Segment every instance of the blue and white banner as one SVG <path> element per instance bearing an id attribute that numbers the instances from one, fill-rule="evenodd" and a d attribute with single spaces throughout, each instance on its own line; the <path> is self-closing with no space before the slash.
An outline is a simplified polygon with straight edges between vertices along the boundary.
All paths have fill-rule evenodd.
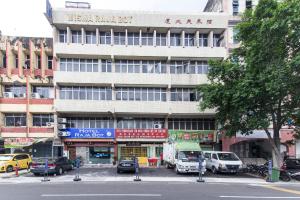
<path id="1" fill-rule="evenodd" d="M 73 128 L 68 128 L 66 129 L 65 130 L 66 134 L 66 138 L 102 138 L 111 139 L 115 138 L 115 129 L 108 129 L 90 128 L 83 128 L 79 129 Z"/>

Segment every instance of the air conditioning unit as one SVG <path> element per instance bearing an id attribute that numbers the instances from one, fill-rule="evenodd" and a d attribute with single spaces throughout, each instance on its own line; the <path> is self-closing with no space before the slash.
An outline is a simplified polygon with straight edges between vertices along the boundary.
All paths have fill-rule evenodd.
<path id="1" fill-rule="evenodd" d="M 47 121 L 46 126 L 50 127 L 54 126 L 54 123 L 52 122 L 48 122 Z"/>
<path id="2" fill-rule="evenodd" d="M 40 99 L 41 98 L 39 93 L 32 93 L 31 96 L 33 99 Z"/>
<path id="3" fill-rule="evenodd" d="M 58 118 L 58 123 L 67 123 L 67 119 L 65 118 Z"/>
<path id="4" fill-rule="evenodd" d="M 161 129 L 162 128 L 162 124 L 156 123 L 153 125 L 154 130 L 155 129 Z"/>
<path id="5" fill-rule="evenodd" d="M 58 124 L 58 126 L 57 126 L 59 130 L 67 129 L 66 128 L 66 124 Z"/>
<path id="6" fill-rule="evenodd" d="M 26 93 L 22 93 L 24 94 L 20 94 L 19 97 L 20 98 L 26 98 Z"/>
<path id="7" fill-rule="evenodd" d="M 4 92 L 3 97 L 6 98 L 14 98 L 14 96 L 13 92 Z"/>
<path id="8" fill-rule="evenodd" d="M 66 131 L 59 131 L 58 134 L 58 136 L 65 137 L 70 135 L 70 133 Z"/>

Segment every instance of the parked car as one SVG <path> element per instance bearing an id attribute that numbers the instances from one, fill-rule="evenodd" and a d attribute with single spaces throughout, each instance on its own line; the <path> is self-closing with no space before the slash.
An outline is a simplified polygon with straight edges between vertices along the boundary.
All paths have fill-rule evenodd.
<path id="1" fill-rule="evenodd" d="M 0 172 L 11 172 L 17 167 L 20 169 L 29 169 L 32 162 L 31 156 L 28 154 L 23 154 L 19 153 L 21 154 L 0 154 Z"/>
<path id="2" fill-rule="evenodd" d="M 74 167 L 69 159 L 65 157 L 58 157 L 60 158 L 37 158 L 33 160 L 30 171 L 36 176 L 41 175 L 43 175 L 45 172 L 45 165 L 46 159 L 48 159 L 48 174 L 51 174 L 60 175 L 67 171 L 72 170 Z"/>
<path id="3" fill-rule="evenodd" d="M 236 173 L 240 170 L 242 169 L 242 162 L 235 153 L 231 152 L 213 151 L 205 151 L 204 153 L 206 161 L 206 168 L 210 170 L 214 173 L 222 172 L 231 173 Z"/>
<path id="4" fill-rule="evenodd" d="M 287 158 L 284 162 L 284 167 L 286 170 L 293 171 L 300 171 L 300 159 L 291 158 Z"/>
<path id="5" fill-rule="evenodd" d="M 135 172 L 135 165 L 134 158 L 129 158 L 131 159 L 126 158 L 122 158 L 119 162 L 119 164 L 117 166 L 117 173 L 126 172 Z"/>

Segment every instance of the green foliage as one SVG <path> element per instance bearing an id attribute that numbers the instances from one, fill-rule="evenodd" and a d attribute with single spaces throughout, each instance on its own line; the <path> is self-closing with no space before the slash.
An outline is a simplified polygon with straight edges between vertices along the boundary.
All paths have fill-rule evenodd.
<path id="1" fill-rule="evenodd" d="M 271 123 L 274 129 L 274 138 L 279 138 L 279 130 L 299 107 L 300 103 L 300 79 L 299 75 L 300 69 L 300 0 L 287 0 L 282 3 L 278 3 L 274 0 L 260 0 L 256 9 L 245 12 L 241 23 L 237 25 L 238 33 L 237 37 L 241 43 L 240 47 L 234 50 L 231 56 L 226 60 L 218 60 L 210 61 L 210 70 L 208 76 L 210 84 L 199 85 L 199 90 L 203 95 L 203 100 L 200 104 L 201 109 L 212 108 L 216 108 L 216 120 L 221 126 L 221 130 L 225 130 L 228 135 L 234 135 L 239 131 L 243 134 L 251 134 L 254 129 L 267 129 Z"/>

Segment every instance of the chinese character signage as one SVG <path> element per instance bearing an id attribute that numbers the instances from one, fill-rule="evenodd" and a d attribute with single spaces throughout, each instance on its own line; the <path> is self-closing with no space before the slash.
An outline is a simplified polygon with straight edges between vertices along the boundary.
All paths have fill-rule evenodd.
<path id="1" fill-rule="evenodd" d="M 183 141 L 181 140 L 187 141 L 196 141 L 205 143 L 206 142 L 215 142 L 215 132 L 213 131 L 193 131 L 175 130 L 169 130 L 169 140 L 178 141 Z"/>
<path id="2" fill-rule="evenodd" d="M 67 138 L 96 138 L 113 139 L 115 136 L 115 129 L 107 129 L 89 128 L 83 128 L 79 129 L 73 128 L 69 128 L 65 130 L 67 133 L 66 139 Z"/>
<path id="3" fill-rule="evenodd" d="M 23 147 L 30 146 L 35 142 L 37 141 L 33 138 L 5 138 L 4 141 L 4 147 L 7 148 L 19 148 Z"/>
<path id="4" fill-rule="evenodd" d="M 167 129 L 116 129 L 116 138 L 127 139 L 166 139 L 168 136 Z"/>

